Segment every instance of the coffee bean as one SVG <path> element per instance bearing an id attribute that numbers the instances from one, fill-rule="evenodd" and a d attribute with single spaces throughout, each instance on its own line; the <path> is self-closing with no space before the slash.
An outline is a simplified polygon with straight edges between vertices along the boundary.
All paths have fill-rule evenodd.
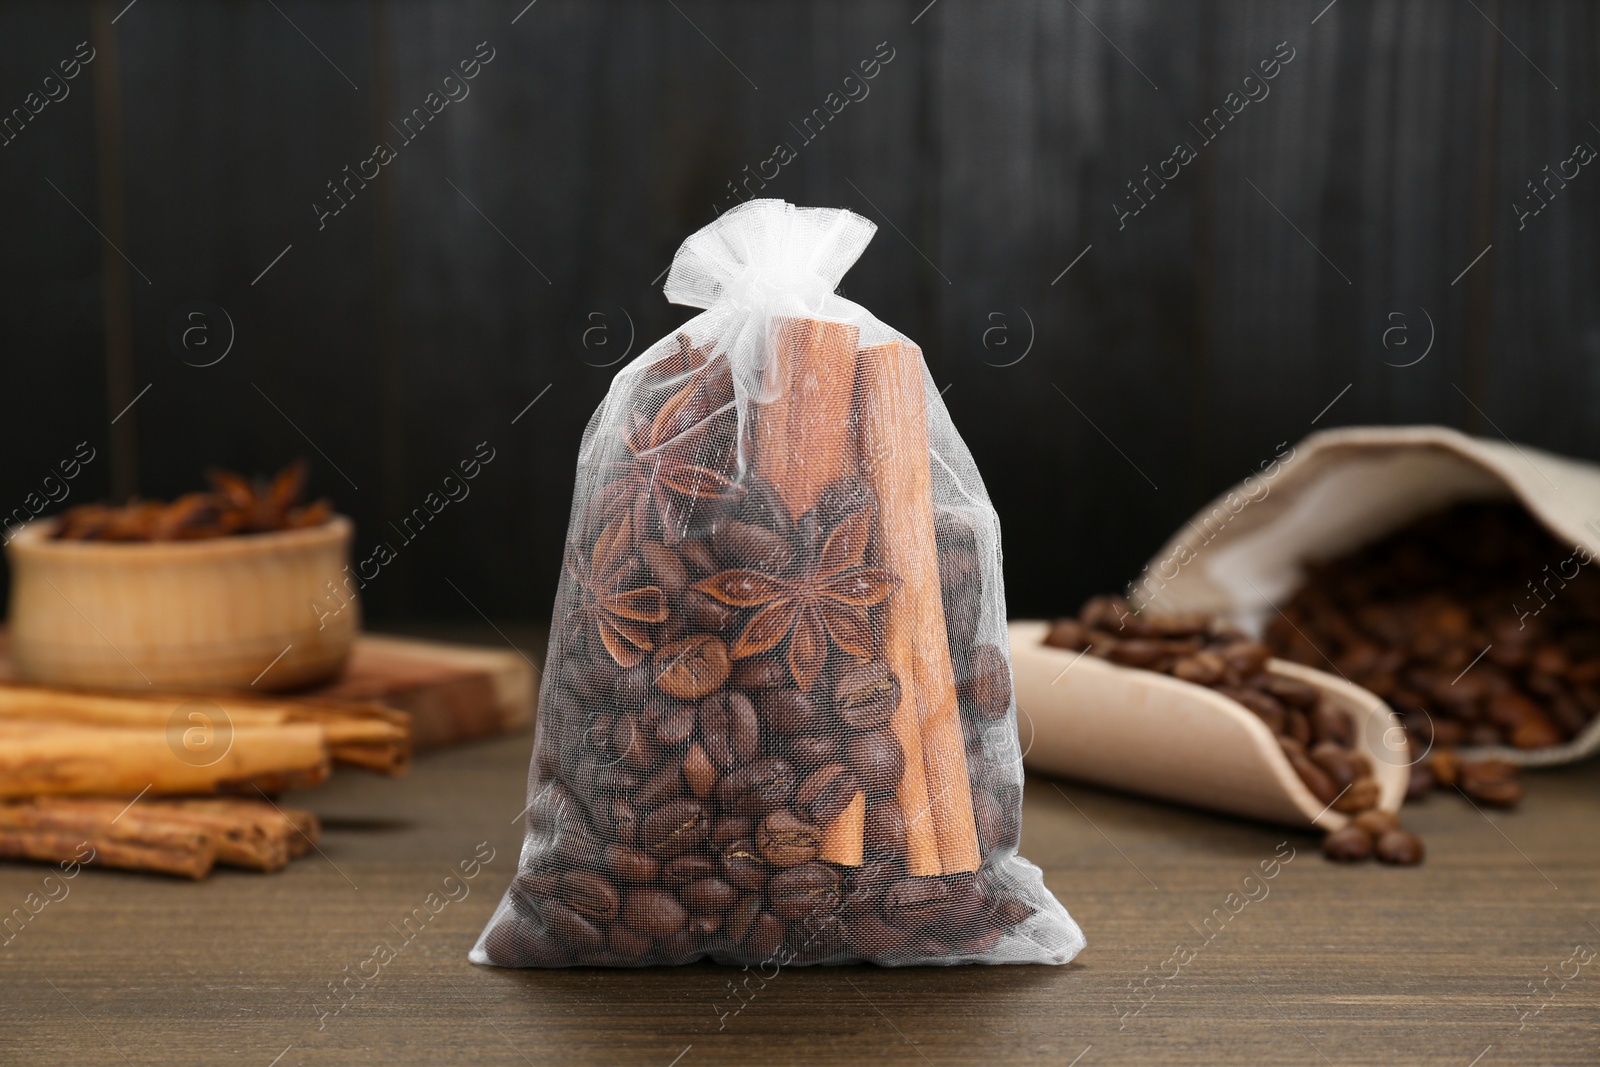
<path id="1" fill-rule="evenodd" d="M 669 802 L 656 809 L 644 818 L 640 828 L 638 840 L 641 847 L 657 855 L 674 856 L 698 847 L 705 839 L 709 829 L 706 806 L 697 800 L 682 799 Z"/>
<path id="2" fill-rule="evenodd" d="M 825 763 L 834 762 L 838 757 L 840 738 L 834 735 L 820 734 L 809 734 L 785 739 L 783 746 L 783 753 L 799 766 L 806 768 L 814 768 Z"/>
<path id="3" fill-rule="evenodd" d="M 1335 742 L 1323 741 L 1314 746 L 1309 753 L 1311 760 L 1327 773 L 1336 788 L 1340 791 L 1353 784 L 1356 777 L 1345 748 Z"/>
<path id="4" fill-rule="evenodd" d="M 617 915 L 620 899 L 617 889 L 608 881 L 594 872 L 583 870 L 567 870 L 560 875 L 557 892 L 563 902 L 580 914 L 590 919 L 609 920 Z"/>
<path id="5" fill-rule="evenodd" d="M 1005 822 L 1004 815 L 998 802 L 987 790 L 974 789 L 972 795 L 979 848 L 986 855 L 1000 845 L 1004 837 Z"/>
<path id="6" fill-rule="evenodd" d="M 708 757 L 719 770 L 725 773 L 759 755 L 761 742 L 760 724 L 753 705 L 748 697 L 739 692 L 719 692 L 707 698 L 699 707 L 699 731 Z"/>
<path id="7" fill-rule="evenodd" d="M 1191 655 L 1180 658 L 1174 664 L 1172 670 L 1173 675 L 1182 680 L 1201 685 L 1212 686 L 1223 682 L 1227 673 L 1227 664 L 1217 652 L 1210 650 L 1202 650 Z"/>
<path id="8" fill-rule="evenodd" d="M 1285 706 L 1294 707 L 1310 712 L 1317 708 L 1321 702 L 1321 692 L 1314 686 L 1299 679 L 1283 675 L 1267 673 L 1262 684 L 1265 691 Z M 1334 715 L 1339 722 L 1348 722 L 1346 718 L 1334 711 Z"/>
<path id="9" fill-rule="evenodd" d="M 716 877 L 708 877 L 690 883 L 681 890 L 681 899 L 692 913 L 723 913 L 739 900 L 739 893 L 732 885 Z"/>
<path id="10" fill-rule="evenodd" d="M 1376 849 L 1377 858 L 1384 863 L 1400 865 L 1414 865 L 1423 861 L 1424 849 L 1421 840 L 1415 835 L 1397 828 L 1387 831 L 1377 838 Z"/>
<path id="11" fill-rule="evenodd" d="M 1373 852 L 1373 841 L 1369 834 L 1358 826 L 1351 824 L 1326 835 L 1322 845 L 1324 855 L 1333 860 L 1341 862 L 1357 862 L 1367 859 Z"/>
<path id="12" fill-rule="evenodd" d="M 1370 777 L 1360 777 L 1331 804 L 1334 810 L 1348 814 L 1356 814 L 1376 806 L 1381 794 L 1381 789 L 1376 780 Z"/>
<path id="13" fill-rule="evenodd" d="M 682 597 L 681 615 L 685 626 L 688 630 L 703 632 L 719 632 L 727 629 L 737 616 L 735 609 L 704 593 L 690 589 Z"/>
<path id="14" fill-rule="evenodd" d="M 676 598 L 681 595 L 689 583 L 687 570 L 676 549 L 659 542 L 646 540 L 639 544 L 639 553 L 654 583 L 670 598 Z"/>
<path id="15" fill-rule="evenodd" d="M 745 955 L 762 963 L 772 960 L 782 946 L 788 929 L 787 924 L 769 911 L 760 911 L 754 917 L 742 946 Z"/>
<path id="16" fill-rule="evenodd" d="M 560 903 L 545 900 L 540 909 L 552 933 L 563 943 L 577 951 L 591 951 L 603 945 L 606 938 L 600 929 L 576 911 Z"/>
<path id="17" fill-rule="evenodd" d="M 902 810 L 893 796 L 869 799 L 864 826 L 864 841 L 866 850 L 874 854 L 899 857 L 905 854 L 907 845 Z"/>
<path id="18" fill-rule="evenodd" d="M 1340 794 L 1340 789 L 1324 771 L 1307 757 L 1296 752 L 1288 752 L 1287 757 L 1291 766 L 1310 792 L 1324 805 L 1333 803 Z"/>
<path id="19" fill-rule="evenodd" d="M 844 519 L 859 511 L 876 509 L 876 499 L 871 489 L 859 478 L 852 475 L 847 475 L 827 485 L 818 499 L 815 510 L 823 527 L 831 529 Z"/>
<path id="20" fill-rule="evenodd" d="M 987 898 L 977 885 L 974 876 L 970 873 L 945 877 L 949 890 L 938 906 L 938 916 L 935 923 L 942 934 L 958 937 L 968 937 L 978 934 L 983 927 L 988 925 L 989 919 Z"/>
<path id="21" fill-rule="evenodd" d="M 798 783 L 797 775 L 793 766 L 782 758 L 764 757 L 738 767 L 720 781 L 716 788 L 716 799 L 726 813 L 737 815 L 761 816 L 788 803 Z"/>
<path id="22" fill-rule="evenodd" d="M 680 765 L 672 763 L 653 776 L 633 795 L 632 802 L 637 808 L 647 810 L 657 808 L 669 802 L 682 798 L 687 791 L 687 786 Z"/>
<path id="23" fill-rule="evenodd" d="M 624 897 L 620 909 L 621 921 L 637 932 L 655 938 L 666 937 L 682 929 L 687 919 L 687 912 L 679 901 L 670 893 L 656 889 L 638 889 L 629 891 Z"/>
<path id="24" fill-rule="evenodd" d="M 602 855 L 602 863 L 605 869 L 620 882 L 637 884 L 655 881 L 660 865 L 657 859 L 637 849 L 618 845 L 607 845 Z"/>
<path id="25" fill-rule="evenodd" d="M 797 809 L 815 826 L 828 826 L 854 800 L 859 788 L 855 775 L 841 763 L 830 763 L 811 773 L 797 789 L 794 802 Z"/>
<path id="26" fill-rule="evenodd" d="M 682 774 L 691 791 L 696 797 L 704 799 L 710 796 L 718 778 L 718 773 L 702 745 L 698 741 L 690 746 L 682 765 Z"/>
<path id="27" fill-rule="evenodd" d="M 908 929 L 920 929 L 928 927 L 937 921 L 950 893 L 950 885 L 936 878 L 914 877 L 898 881 L 885 892 L 881 908 L 884 917 L 892 924 Z"/>
<path id="28" fill-rule="evenodd" d="M 688 740 L 694 731 L 696 720 L 696 708 L 695 704 L 673 701 L 656 701 L 647 707 L 647 716 L 650 720 L 653 739 L 661 746 L 674 747 Z"/>
<path id="29" fill-rule="evenodd" d="M 663 865 L 659 879 L 663 884 L 676 888 L 685 886 L 695 881 L 711 877 L 717 873 L 716 863 L 712 858 L 701 854 L 686 854 L 675 858 Z"/>
<path id="30" fill-rule="evenodd" d="M 1357 747 L 1356 732 L 1349 716 L 1334 708 L 1330 702 L 1325 700 L 1316 704 L 1311 712 L 1311 724 L 1313 737 L 1320 743 L 1325 742 L 1334 744 L 1347 749 Z"/>
<path id="31" fill-rule="evenodd" d="M 880 859 L 868 859 L 858 866 L 846 869 L 844 904 L 850 910 L 857 913 L 873 910 L 888 887 L 900 877 L 902 865 L 898 859 Z"/>
<path id="32" fill-rule="evenodd" d="M 654 746 L 641 727 L 636 717 L 625 713 L 613 721 L 610 731 L 609 749 L 612 756 L 624 766 L 635 771 L 647 771 L 654 766 L 656 756 Z"/>
<path id="33" fill-rule="evenodd" d="M 1452 749 L 1444 749 L 1433 753 L 1427 764 L 1439 785 L 1451 787 L 1456 786 L 1462 762 L 1457 754 Z"/>
<path id="34" fill-rule="evenodd" d="M 606 931 L 606 943 L 609 948 L 624 960 L 640 962 L 651 951 L 652 939 L 626 926 L 619 923 L 610 925 Z"/>
<path id="35" fill-rule="evenodd" d="M 616 706 L 620 708 L 641 708 L 651 694 L 654 676 L 649 663 L 642 663 L 621 673 L 616 679 L 614 687 Z"/>
<path id="36" fill-rule="evenodd" d="M 762 913 L 762 897 L 755 895 L 743 896 L 725 917 L 723 930 L 734 943 L 744 942 L 755 919 Z"/>
<path id="37" fill-rule="evenodd" d="M 770 730 L 781 735 L 793 735 L 806 733 L 823 723 L 823 713 L 821 708 L 799 689 L 787 688 L 762 691 L 758 696 L 758 708 L 761 722 Z"/>
<path id="38" fill-rule="evenodd" d="M 908 958 L 912 935 L 901 929 L 886 922 L 877 915 L 869 913 L 852 916 L 847 923 L 849 942 L 865 959 L 874 962 L 892 962 Z"/>
<path id="39" fill-rule="evenodd" d="M 744 816 L 737 817 L 723 816 L 714 820 L 709 840 L 712 845 L 719 850 L 731 842 L 744 838 L 750 837 L 753 832 L 754 819 Z"/>
<path id="40" fill-rule="evenodd" d="M 1409 775 L 1406 794 L 1406 800 L 1415 801 L 1424 798 L 1436 788 L 1438 784 L 1431 769 L 1425 764 L 1418 763 L 1412 766 Z"/>
<path id="41" fill-rule="evenodd" d="M 1377 841 L 1387 832 L 1400 829 L 1400 821 L 1394 813 L 1380 809 L 1372 809 L 1356 815 L 1351 822 L 1360 827 Z"/>
<path id="42" fill-rule="evenodd" d="M 719 869 L 724 879 L 738 888 L 748 891 L 758 891 L 764 888 L 771 871 L 752 840 L 744 839 L 733 842 L 724 848 L 719 861 Z"/>
<path id="43" fill-rule="evenodd" d="M 712 550 L 725 567 L 750 569 L 769 574 L 783 573 L 793 556 L 788 538 L 764 526 L 733 520 L 725 520 L 719 524 L 712 537 Z"/>
<path id="44" fill-rule="evenodd" d="M 1228 667 L 1247 677 L 1265 670 L 1271 654 L 1266 645 L 1250 640 L 1242 640 L 1224 646 L 1221 651 L 1222 656 Z"/>
<path id="45" fill-rule="evenodd" d="M 886 729 L 855 734 L 845 744 L 844 758 L 864 788 L 871 793 L 884 793 L 893 791 L 899 785 L 904 769 L 904 755 L 894 734 Z"/>
<path id="46" fill-rule="evenodd" d="M 1351 718 L 1316 686 L 1298 678 L 1268 672 L 1269 648 L 1213 620 L 1198 616 L 1175 621 L 1159 615 L 1130 616 L 1125 600 L 1101 597 L 1089 600 L 1072 625 L 1060 625 L 1059 644 L 1084 648 L 1099 656 L 1160 671 L 1209 687 L 1249 709 L 1271 730 L 1288 763 L 1318 803 L 1353 816 L 1373 811 L 1382 794 Z M 1393 671 L 1404 664 L 1370 643 L 1360 650 L 1369 668 Z M 990 833 L 991 809 L 975 795 L 974 811 L 981 835 Z M 1324 847 L 1343 856 L 1359 844 L 1347 834 Z M 1363 824 L 1368 853 L 1379 830 L 1380 818 L 1376 814 Z M 1413 793 L 1432 777 L 1427 767 L 1412 771 Z M 1464 660 L 1441 679 L 1446 689 L 1470 660 Z M 1406 675 L 1405 685 L 1432 685 L 1432 680 Z M 1409 630 L 1402 629 L 1393 636 L 1402 640 Z M 1204 649 L 1184 643 L 1204 641 Z"/>
<path id="47" fill-rule="evenodd" d="M 1094 641 L 1090 627 L 1077 619 L 1068 617 L 1055 620 L 1052 624 L 1044 643 L 1051 646 L 1072 651 L 1082 651 L 1088 648 Z"/>
<path id="48" fill-rule="evenodd" d="M 704 954 L 704 940 L 686 924 L 683 928 L 659 940 L 656 944 L 652 962 L 664 966 L 678 966 L 689 963 L 701 958 Z"/>
<path id="49" fill-rule="evenodd" d="M 767 816 L 756 829 L 756 846 L 765 860 L 776 867 L 794 867 L 814 859 L 820 848 L 820 833 L 816 827 L 797 818 L 786 811 L 777 811 Z"/>
<path id="50" fill-rule="evenodd" d="M 587 777 L 590 791 L 608 796 L 631 797 L 640 787 L 642 780 L 638 774 L 620 765 L 613 765 L 597 768 L 587 766 L 582 768 L 580 778 Z"/>
<path id="51" fill-rule="evenodd" d="M 652 661 L 655 669 L 655 684 L 668 695 L 687 700 L 698 700 L 718 689 L 727 680 L 731 667 L 727 648 L 720 639 L 709 634 L 696 634 L 666 644 L 656 651 Z"/>
<path id="52" fill-rule="evenodd" d="M 781 918 L 795 920 L 831 913 L 839 907 L 841 900 L 841 879 L 836 869 L 818 862 L 808 862 L 779 871 L 773 875 L 768 884 L 767 895 L 772 911 Z"/>
<path id="53" fill-rule="evenodd" d="M 710 575 L 722 569 L 708 544 L 704 540 L 690 539 L 679 543 L 674 547 L 692 578 L 696 580 Z"/>
<path id="54" fill-rule="evenodd" d="M 1307 582 L 1283 607 L 1283 618 L 1268 626 L 1268 639 L 1284 656 L 1315 664 L 1326 651 L 1351 680 L 1387 698 L 1411 730 L 1437 745 L 1513 745 L 1544 749 L 1570 738 L 1600 710 L 1570 703 L 1575 661 L 1597 662 L 1592 650 L 1581 647 L 1600 606 L 1600 576 L 1588 568 L 1549 582 L 1553 566 L 1572 553 L 1515 502 L 1462 504 L 1437 512 L 1347 556 L 1310 568 Z M 1537 602 L 1526 597 L 1544 575 Z M 1518 606 L 1537 603 L 1533 613 Z"/>
<path id="55" fill-rule="evenodd" d="M 847 666 L 840 672 L 834 691 L 834 711 L 847 726 L 859 730 L 885 727 L 901 701 L 901 690 L 899 680 L 887 664 L 879 659 Z"/>
<path id="56" fill-rule="evenodd" d="M 1005 717 L 1010 708 L 1012 694 L 1010 668 L 1005 656 L 996 645 L 982 644 L 973 649 L 969 665 L 969 676 L 960 687 L 960 697 L 978 716 L 989 721 L 996 721 Z"/>
<path id="57" fill-rule="evenodd" d="M 1457 777 L 1457 784 L 1463 793 L 1478 803 L 1494 807 L 1511 807 L 1521 801 L 1523 794 L 1523 788 L 1516 778 L 1516 766 L 1500 759 L 1474 762 L 1461 762 Z"/>
<path id="58" fill-rule="evenodd" d="M 764 655 L 744 658 L 735 662 L 731 672 L 729 684 L 737 689 L 754 690 L 781 686 L 789 677 L 790 673 L 786 665 L 776 656 Z"/>
<path id="59" fill-rule="evenodd" d="M 1144 638 L 1130 638 L 1118 642 L 1109 649 L 1106 656 L 1114 662 L 1133 667 L 1153 667 L 1168 653 L 1160 641 Z"/>
<path id="60" fill-rule="evenodd" d="M 974 583 L 945 585 L 942 590 L 942 604 L 946 618 L 947 644 L 953 658 L 957 658 L 975 643 L 983 604 L 981 597 L 981 585 Z"/>
<path id="61" fill-rule="evenodd" d="M 617 843 L 625 845 L 637 844 L 640 821 L 639 816 L 628 802 L 620 798 L 601 799 L 596 815 L 597 828 L 606 836 Z"/>
<path id="62" fill-rule="evenodd" d="M 687 929 L 690 935 L 698 942 L 703 944 L 720 932 L 724 917 L 720 914 L 699 914 L 691 916 Z"/>

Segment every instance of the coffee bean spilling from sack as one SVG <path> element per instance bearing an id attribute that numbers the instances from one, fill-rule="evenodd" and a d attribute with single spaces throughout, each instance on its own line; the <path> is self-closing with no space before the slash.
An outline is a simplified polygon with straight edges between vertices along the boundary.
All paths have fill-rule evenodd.
<path id="1" fill-rule="evenodd" d="M 1572 740 L 1600 711 L 1600 582 L 1587 551 L 1560 544 L 1519 507 L 1501 503 L 1477 503 L 1449 507 L 1344 558 L 1309 566 L 1307 582 L 1268 625 L 1265 640 L 1278 656 L 1323 669 L 1334 669 L 1386 700 L 1402 717 L 1416 752 L 1435 751 L 1461 745 L 1540 749 Z M 1512 791 L 1510 772 L 1503 765 L 1454 782 L 1470 795 L 1487 780 L 1495 783 L 1478 792 L 1504 796 Z M 1432 768 L 1418 772 L 1417 790 L 1426 788 Z"/>
<path id="2" fill-rule="evenodd" d="M 1089 653 L 1126 666 L 1152 670 L 1213 689 L 1249 709 L 1270 728 L 1298 777 L 1319 801 L 1353 818 L 1351 824 L 1327 837 L 1323 850 L 1332 860 L 1363 860 L 1373 855 L 1390 864 L 1416 864 L 1424 858 L 1421 840 L 1400 828 L 1398 818 L 1377 808 L 1381 791 L 1368 759 L 1360 750 L 1351 718 L 1306 682 L 1268 673 L 1268 647 L 1209 616 L 1136 614 L 1121 597 L 1103 596 L 1089 599 L 1077 618 L 1057 619 L 1045 641 L 1048 645 Z"/>

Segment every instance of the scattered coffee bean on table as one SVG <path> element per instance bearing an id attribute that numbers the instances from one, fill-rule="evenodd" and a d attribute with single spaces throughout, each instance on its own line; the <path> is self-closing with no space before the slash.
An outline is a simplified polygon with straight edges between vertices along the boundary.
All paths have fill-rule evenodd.
<path id="1" fill-rule="evenodd" d="M 1402 864 L 1421 863 L 1424 848 L 1416 837 L 1400 829 L 1398 818 L 1377 808 L 1381 791 L 1370 762 L 1357 743 L 1357 725 L 1311 684 L 1267 671 L 1270 649 L 1214 617 L 1199 614 L 1171 615 L 1135 613 L 1123 597 L 1102 596 L 1089 599 L 1077 617 L 1054 621 L 1045 644 L 1088 653 L 1122 665 L 1159 672 L 1212 689 L 1244 706 L 1268 726 L 1297 776 L 1320 802 L 1353 818 L 1350 824 L 1326 838 L 1323 852 L 1331 859 L 1348 862 L 1365 860 L 1376 852 L 1384 862 Z"/>

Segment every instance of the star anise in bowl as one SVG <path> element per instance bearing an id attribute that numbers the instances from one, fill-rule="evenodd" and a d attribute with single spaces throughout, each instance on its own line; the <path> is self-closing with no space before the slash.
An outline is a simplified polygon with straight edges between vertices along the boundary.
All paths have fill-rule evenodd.
<path id="1" fill-rule="evenodd" d="M 136 500 L 122 506 L 84 504 L 64 511 L 53 535 L 55 539 L 124 542 L 194 540 L 317 526 L 327 522 L 334 512 L 326 498 L 307 505 L 302 503 L 307 475 L 305 460 L 295 460 L 270 481 L 251 480 L 231 471 L 212 469 L 206 474 L 212 490 L 186 494 L 169 503 Z"/>

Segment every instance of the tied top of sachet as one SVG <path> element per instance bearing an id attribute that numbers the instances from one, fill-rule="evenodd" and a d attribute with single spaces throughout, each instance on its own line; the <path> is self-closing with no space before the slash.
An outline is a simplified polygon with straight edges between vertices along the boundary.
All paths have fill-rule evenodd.
<path id="1" fill-rule="evenodd" d="M 684 241 L 673 261 L 663 292 L 671 302 L 706 309 L 723 304 L 755 315 L 800 314 L 818 318 L 836 318 L 830 297 L 877 230 L 874 223 L 848 210 L 835 208 L 800 208 L 778 199 L 757 199 L 731 209 Z"/>

